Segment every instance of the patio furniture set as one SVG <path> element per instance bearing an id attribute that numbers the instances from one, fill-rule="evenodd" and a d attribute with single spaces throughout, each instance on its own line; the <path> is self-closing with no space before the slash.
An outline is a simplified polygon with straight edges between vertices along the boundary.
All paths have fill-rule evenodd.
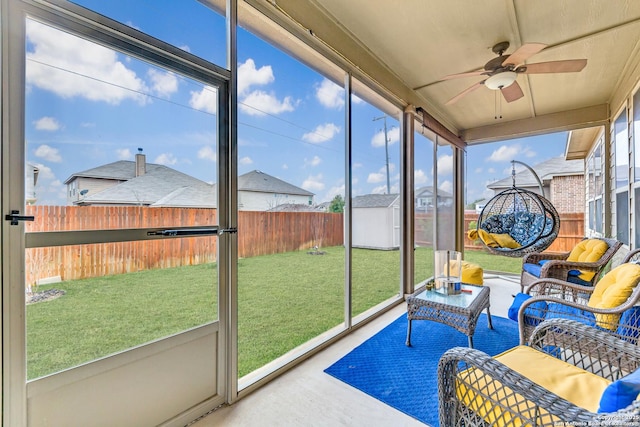
<path id="1" fill-rule="evenodd" d="M 522 291 L 516 295 L 508 316 L 519 322 L 520 345 L 493 357 L 473 348 L 473 335 L 479 314 L 486 309 L 489 328 L 491 324 L 488 288 L 463 284 L 459 295 L 443 295 L 428 289 L 414 294 L 408 298 L 408 320 L 407 345 L 410 345 L 411 326 L 412 320 L 432 320 L 447 324 L 468 336 L 469 346 L 450 349 L 441 357 L 438 369 L 438 381 L 440 426 L 580 426 L 640 425 L 640 285 L 640 249 L 629 252 L 620 264 L 601 276 L 621 244 L 613 239 L 585 239 L 568 254 L 529 254 L 523 258 Z"/>

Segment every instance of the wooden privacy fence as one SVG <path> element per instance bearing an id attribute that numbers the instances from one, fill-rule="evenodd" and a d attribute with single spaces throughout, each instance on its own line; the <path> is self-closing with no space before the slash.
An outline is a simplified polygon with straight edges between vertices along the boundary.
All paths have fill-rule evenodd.
<path id="1" fill-rule="evenodd" d="M 43 279 L 59 276 L 63 280 L 69 280 L 132 272 L 150 269 L 202 264 L 216 261 L 217 238 L 212 236 L 160 239 L 145 241 L 79 245 L 26 249 L 26 285 L 31 286 Z M 210 226 L 218 224 L 216 209 L 198 208 L 160 208 L 120 206 L 113 207 L 97 206 L 28 206 L 26 214 L 35 216 L 35 221 L 25 223 L 27 232 L 97 230 L 139 228 L 164 228 L 188 226 Z M 245 257 L 307 249 L 316 246 L 333 246 L 343 244 L 343 214 L 315 212 L 256 212 L 240 211 L 238 215 L 238 256 Z"/>
<path id="2" fill-rule="evenodd" d="M 578 243 L 584 238 L 584 213 L 560 213 L 560 228 L 558 236 L 546 251 L 553 252 L 569 252 Z M 470 229 L 469 223 L 477 221 L 479 215 L 473 211 L 465 211 L 464 219 L 465 227 L 465 232 L 464 245 L 466 250 L 481 249 L 483 245 L 479 242 L 470 240 L 466 235 L 466 231 Z"/>

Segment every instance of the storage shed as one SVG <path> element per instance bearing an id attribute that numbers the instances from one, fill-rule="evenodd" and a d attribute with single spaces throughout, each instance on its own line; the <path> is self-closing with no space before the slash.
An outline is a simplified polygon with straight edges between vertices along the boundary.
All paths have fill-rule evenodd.
<path id="1" fill-rule="evenodd" d="M 398 249 L 400 241 L 400 229 L 399 198 L 399 194 L 369 194 L 367 195 L 357 196 L 352 199 L 352 247 L 386 250 Z"/>

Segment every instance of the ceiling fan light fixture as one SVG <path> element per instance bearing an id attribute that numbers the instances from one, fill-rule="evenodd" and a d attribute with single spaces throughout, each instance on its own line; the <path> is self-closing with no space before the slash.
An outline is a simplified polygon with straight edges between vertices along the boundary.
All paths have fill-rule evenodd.
<path id="1" fill-rule="evenodd" d="M 492 90 L 497 90 L 508 87 L 515 81 L 517 77 L 517 73 L 513 71 L 504 71 L 491 76 L 484 81 L 485 86 Z"/>

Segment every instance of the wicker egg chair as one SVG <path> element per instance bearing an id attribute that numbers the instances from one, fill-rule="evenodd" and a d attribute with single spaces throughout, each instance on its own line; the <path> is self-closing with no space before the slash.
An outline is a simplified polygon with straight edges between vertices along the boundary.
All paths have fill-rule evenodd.
<path id="1" fill-rule="evenodd" d="M 557 237 L 560 226 L 560 219 L 556 210 L 549 200 L 543 196 L 532 191 L 516 187 L 515 182 L 515 164 L 512 172 L 513 184 L 512 188 L 502 191 L 491 199 L 485 206 L 479 216 L 475 233 L 469 235 L 478 236 L 487 250 L 495 254 L 513 257 L 521 257 L 529 253 L 540 252 L 549 247 Z M 521 163 L 531 171 L 537 180 L 542 194 L 543 188 L 540 179 L 530 167 L 520 162 L 512 161 L 512 163 Z"/>

